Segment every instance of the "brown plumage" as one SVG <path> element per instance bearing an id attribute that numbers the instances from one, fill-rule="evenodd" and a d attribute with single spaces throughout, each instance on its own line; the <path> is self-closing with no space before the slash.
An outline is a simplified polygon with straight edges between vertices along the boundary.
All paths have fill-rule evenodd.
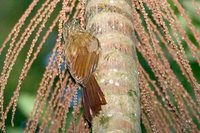
<path id="1" fill-rule="evenodd" d="M 105 105 L 106 103 L 103 92 L 101 90 L 95 78 L 94 73 L 98 63 L 100 51 L 101 50 L 99 42 L 97 38 L 92 35 L 87 31 L 81 28 L 77 20 L 73 19 L 72 21 L 65 23 L 63 31 L 66 49 L 65 50 L 65 54 L 67 62 L 67 65 L 71 75 L 75 81 L 75 82 L 81 86 L 83 95 L 82 100 L 84 111 L 84 115 L 86 119 L 90 122 L 91 122 L 93 116 L 94 116 L 98 115 L 100 110 L 101 110 L 101 105 Z"/>

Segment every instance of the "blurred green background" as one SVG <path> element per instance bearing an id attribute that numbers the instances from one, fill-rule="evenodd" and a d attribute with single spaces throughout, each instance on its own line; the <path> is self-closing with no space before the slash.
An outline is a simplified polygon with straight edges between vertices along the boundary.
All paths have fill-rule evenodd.
<path id="1" fill-rule="evenodd" d="M 36 92 L 42 77 L 42 74 L 45 68 L 46 62 L 47 64 L 48 57 L 55 42 L 57 36 L 57 32 L 55 29 L 49 36 L 46 43 L 42 49 L 38 57 L 32 66 L 22 86 L 20 96 L 14 122 L 15 122 L 15 127 L 13 128 L 10 127 L 10 114 L 7 122 L 8 127 L 7 130 L 8 133 L 20 133 L 24 131 L 22 130 L 25 126 L 25 124 L 32 108 L 33 103 Z M 15 24 L 27 8 L 32 1 L 30 0 L 0 0 L 0 47 L 3 42 Z M 20 72 L 24 63 L 24 62 L 28 48 L 26 46 L 20 54 L 16 64 L 13 70 L 9 79 L 8 84 L 6 87 L 5 96 L 5 104 L 7 104 L 13 94 L 13 90 L 15 90 Z M 182 4 L 192 20 L 193 25 L 194 24 L 198 31 L 200 31 L 200 17 L 195 13 L 195 9 L 192 4 L 192 3 L 187 0 L 182 0 Z M 190 53 L 187 49 L 187 45 L 184 45 L 186 52 L 187 56 L 189 59 L 196 79 L 200 82 L 200 69 L 196 61 L 192 58 Z M 191 91 L 190 86 L 182 75 L 179 70 L 180 70 L 176 63 L 168 56 L 169 60 L 171 64 L 172 68 L 178 76 L 179 80 L 182 82 L 189 92 Z M 181 16 L 182 15 L 177 14 L 181 23 L 187 32 L 192 41 L 195 42 L 192 35 L 190 34 L 185 22 Z M 150 71 L 150 69 L 140 54 L 138 52 L 138 56 L 140 61 L 147 71 Z M 7 50 L 4 50 L 0 58 L 0 71 L 2 71 L 3 66 L 3 62 L 5 58 L 5 54 Z M 30 42 L 26 43 L 30 45 Z"/>
<path id="2" fill-rule="evenodd" d="M 23 129 L 26 125 L 27 120 L 29 116 L 33 105 L 34 99 L 42 77 L 42 75 L 45 69 L 46 63 L 48 62 L 48 58 L 51 52 L 51 50 L 55 42 L 57 36 L 57 32 L 54 28 L 54 30 L 49 36 L 45 44 L 37 58 L 33 64 L 24 82 L 23 83 L 22 88 L 20 92 L 20 96 L 16 113 L 14 121 L 16 127 L 12 128 L 10 123 L 11 117 L 11 110 L 8 116 L 8 119 L 6 124 L 8 125 L 7 130 L 8 133 L 22 133 Z M 3 42 L 18 20 L 28 7 L 29 5 L 32 1 L 30 0 L 18 0 L 20 1 L 12 0 L 0 0 L 0 46 L 1 46 Z M 31 41 L 30 41 L 32 38 L 27 42 L 27 46 L 24 47 L 18 57 L 17 62 L 14 66 L 8 81 L 5 92 L 5 105 L 3 106 L 7 105 L 14 91 L 17 84 L 19 75 L 23 66 L 27 52 L 29 48 L 28 45 L 30 46 Z M 4 61 L 8 46 L 6 49 L 5 49 L 0 57 L 0 71 L 2 71 L 3 65 L 3 61 Z M 35 8 L 37 9 L 40 7 L 38 6 Z M 38 2 L 41 3 L 45 1 L 43 1 Z M 35 11 L 37 10 L 33 10 L 33 14 Z"/>

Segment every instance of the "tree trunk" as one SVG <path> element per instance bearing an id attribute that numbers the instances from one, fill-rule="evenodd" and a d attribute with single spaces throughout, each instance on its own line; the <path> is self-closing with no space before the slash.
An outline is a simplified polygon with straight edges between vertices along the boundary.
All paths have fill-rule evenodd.
<path id="1" fill-rule="evenodd" d="M 131 9 L 131 1 L 127 0 L 89 0 L 86 4 L 86 12 L 87 26 L 86 28 L 98 38 L 100 42 L 102 50 L 97 70 L 97 78 L 100 85 L 105 95 L 107 101 L 107 105 L 103 106 L 101 113 L 98 117 L 94 118 L 93 123 L 93 132 L 98 133 L 107 132 L 119 133 L 117 132 L 136 133 L 141 132 L 140 123 L 140 96 L 138 84 L 137 60 L 136 56 L 135 47 L 136 42 L 134 41 L 133 22 L 133 17 Z"/>

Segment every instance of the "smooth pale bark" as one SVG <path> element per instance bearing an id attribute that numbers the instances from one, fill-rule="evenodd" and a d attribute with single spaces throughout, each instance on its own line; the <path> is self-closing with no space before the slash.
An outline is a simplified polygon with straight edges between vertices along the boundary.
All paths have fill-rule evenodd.
<path id="1" fill-rule="evenodd" d="M 138 84 L 138 76 L 136 62 L 135 42 L 132 22 L 133 18 L 131 8 L 131 2 L 128 0 L 88 0 L 86 4 L 86 9 L 87 29 L 95 35 L 99 40 L 101 45 L 102 51 L 97 70 L 97 78 L 100 85 L 105 95 L 107 101 L 107 105 L 103 106 L 101 114 L 93 119 L 93 129 L 92 129 L 94 133 L 106 133 L 110 132 L 117 133 L 121 132 L 132 133 L 137 133 L 141 132 L 140 123 L 140 96 Z"/>

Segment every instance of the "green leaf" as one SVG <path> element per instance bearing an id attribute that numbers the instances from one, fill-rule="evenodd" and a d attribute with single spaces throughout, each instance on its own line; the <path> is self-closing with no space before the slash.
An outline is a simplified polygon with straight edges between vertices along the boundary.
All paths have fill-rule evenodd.
<path id="1" fill-rule="evenodd" d="M 34 103 L 34 96 L 27 93 L 21 93 L 19 99 L 19 100 L 18 106 L 19 108 L 26 117 L 29 117 L 30 114 Z"/>
<path id="2" fill-rule="evenodd" d="M 17 128 L 9 127 L 7 129 L 7 133 L 23 133 L 25 131 L 21 128 Z"/>

